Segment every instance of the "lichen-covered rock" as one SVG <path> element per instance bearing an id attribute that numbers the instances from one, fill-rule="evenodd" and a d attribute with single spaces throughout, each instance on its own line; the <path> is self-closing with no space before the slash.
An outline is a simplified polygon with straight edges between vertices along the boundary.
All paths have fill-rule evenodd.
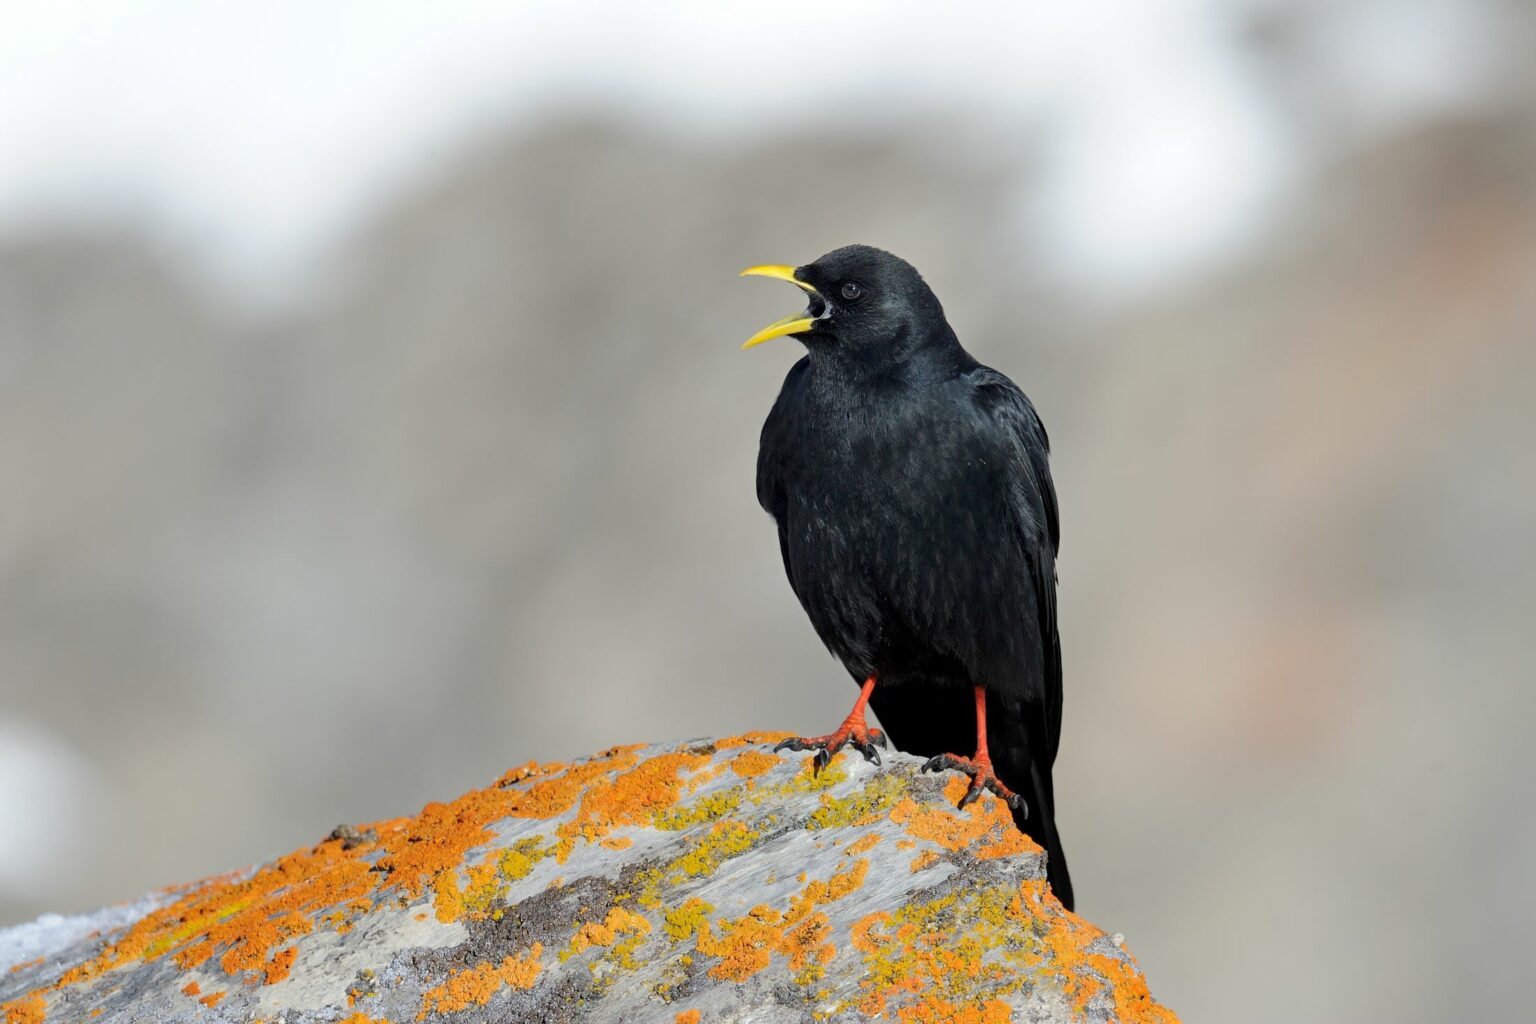
<path id="1" fill-rule="evenodd" d="M 624 747 L 568 764 L 528 764 L 447 804 L 430 804 L 414 817 L 336 829 L 327 839 L 259 867 L 171 890 L 95 917 L 46 920 L 0 934 L 0 1013 L 7 1024 L 217 1021 L 276 1023 L 655 1021 L 665 1024 L 883 1020 L 907 1022 L 1175 1021 L 1150 995 L 1135 962 L 1117 941 L 1062 908 L 1045 885 L 1041 851 L 1014 829 L 1005 806 L 989 796 L 958 812 L 964 779 L 921 776 L 918 758 L 890 753 L 882 769 L 845 753 L 815 777 L 805 756 L 781 757 L 767 750 L 780 735 L 756 734 L 669 747 Z"/>

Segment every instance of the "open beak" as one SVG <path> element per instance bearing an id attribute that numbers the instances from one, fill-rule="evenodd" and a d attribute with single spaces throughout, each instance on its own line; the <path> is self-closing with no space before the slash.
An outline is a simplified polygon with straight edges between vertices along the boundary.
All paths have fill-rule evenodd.
<path id="1" fill-rule="evenodd" d="M 810 331 L 816 319 L 803 312 L 785 317 L 766 326 L 741 345 L 744 350 L 775 338 Z M 760 265 L 743 270 L 739 276 L 761 276 L 784 280 L 819 298 L 819 293 L 811 286 L 795 277 L 795 267 L 780 265 Z"/>

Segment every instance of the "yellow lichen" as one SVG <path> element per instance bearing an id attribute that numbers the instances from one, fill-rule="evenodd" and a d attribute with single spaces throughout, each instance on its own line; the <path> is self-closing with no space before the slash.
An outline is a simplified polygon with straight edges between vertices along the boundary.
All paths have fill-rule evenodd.
<path id="1" fill-rule="evenodd" d="M 747 850 L 759 836 L 760 832 L 739 821 L 725 820 L 716 823 L 706 837 L 699 842 L 687 853 L 674 862 L 675 869 L 690 877 L 698 877 L 712 874 L 720 863 Z"/>
<path id="2" fill-rule="evenodd" d="M 862 824 L 872 821 L 892 807 L 907 791 L 907 781 L 898 774 L 878 775 L 856 793 L 842 798 L 834 798 L 827 794 L 821 795 L 819 807 L 811 816 L 806 828 L 813 830 Z"/>
<path id="3" fill-rule="evenodd" d="M 553 846 L 546 847 L 542 838 L 536 836 L 517 841 L 508 849 L 502 851 L 498 858 L 499 872 L 510 881 L 520 880 L 530 874 L 539 861 L 553 851 Z"/>
<path id="4" fill-rule="evenodd" d="M 681 831 L 698 824 L 717 820 L 735 811 L 740 805 L 744 791 L 739 787 L 718 792 L 698 800 L 687 806 L 657 812 L 652 823 L 655 828 L 665 831 Z"/>
<path id="5" fill-rule="evenodd" d="M 680 906 L 666 913 L 663 926 L 666 933 L 674 942 L 682 942 L 692 937 L 715 909 L 710 903 L 696 897 L 692 897 Z"/>

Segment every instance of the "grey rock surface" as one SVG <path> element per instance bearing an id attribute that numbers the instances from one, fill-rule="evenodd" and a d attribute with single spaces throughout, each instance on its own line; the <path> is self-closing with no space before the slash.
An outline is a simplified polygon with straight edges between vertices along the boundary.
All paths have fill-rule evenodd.
<path id="1" fill-rule="evenodd" d="M 570 764 L 523 765 L 492 785 L 406 818 L 338 828 L 322 841 L 263 865 L 78 918 L 46 918 L 0 934 L 0 1011 L 6 1024 L 281 1021 L 285 1024 L 558 1021 L 783 1022 L 886 1020 L 909 1022 L 1175 1021 L 1153 998 L 1122 943 L 1060 907 L 1044 883 L 1043 854 L 1013 827 L 1005 806 L 988 795 L 963 812 L 953 806 L 964 780 L 921 775 L 921 759 L 892 752 L 879 767 L 845 753 L 815 776 L 806 757 L 771 754 L 772 734 L 664 746 L 617 748 Z"/>

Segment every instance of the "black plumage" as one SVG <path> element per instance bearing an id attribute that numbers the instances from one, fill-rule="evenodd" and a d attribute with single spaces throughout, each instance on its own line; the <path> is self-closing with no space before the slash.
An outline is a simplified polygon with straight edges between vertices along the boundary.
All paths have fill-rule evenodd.
<path id="1" fill-rule="evenodd" d="M 858 705 L 838 732 L 787 744 L 819 751 L 819 764 L 846 743 L 872 756 L 881 736 L 863 725 L 866 700 L 897 748 L 932 757 L 931 767 L 958 767 L 974 778 L 966 803 L 986 788 L 1010 799 L 1018 825 L 1047 850 L 1051 888 L 1069 909 L 1074 898 L 1054 819 L 1052 772 L 1062 726 L 1062 671 L 1056 617 L 1057 504 L 1049 470 L 1047 433 L 1028 398 L 1008 377 L 975 361 L 962 347 L 934 294 L 912 265 L 882 250 L 856 244 L 797 268 L 761 267 L 746 272 L 786 279 L 810 294 L 806 312 L 771 325 L 747 344 L 789 334 L 804 343 L 808 353 L 791 370 L 762 430 L 757 476 L 758 501 L 774 517 L 788 580 L 823 642 L 863 687 Z"/>

